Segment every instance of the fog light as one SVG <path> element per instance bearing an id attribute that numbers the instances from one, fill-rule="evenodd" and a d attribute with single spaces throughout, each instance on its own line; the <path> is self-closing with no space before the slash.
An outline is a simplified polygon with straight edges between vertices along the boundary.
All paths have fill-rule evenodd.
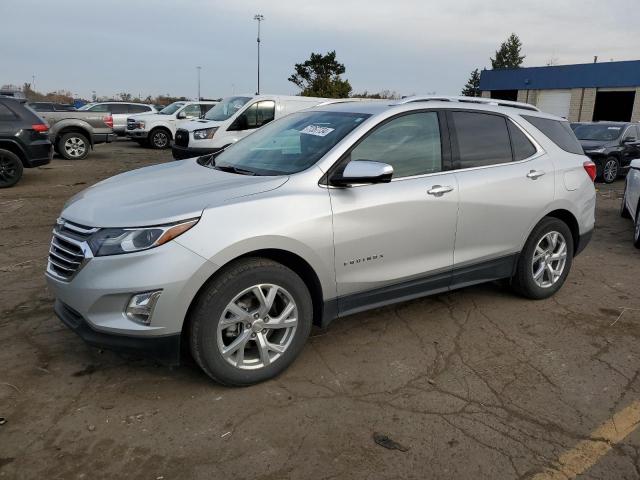
<path id="1" fill-rule="evenodd" d="M 132 296 L 125 311 L 127 318 L 138 323 L 149 325 L 156 304 L 163 290 L 157 290 L 155 291 L 146 292 L 138 294 Z"/>

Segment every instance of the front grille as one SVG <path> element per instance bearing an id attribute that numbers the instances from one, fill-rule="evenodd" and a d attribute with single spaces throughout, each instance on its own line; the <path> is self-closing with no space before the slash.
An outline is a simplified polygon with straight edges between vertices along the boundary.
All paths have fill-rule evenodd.
<path id="1" fill-rule="evenodd" d="M 98 230 L 97 228 L 87 227 L 74 223 L 59 219 L 53 231 L 53 237 L 50 246 L 47 271 L 52 275 L 60 279 L 68 281 L 72 279 L 75 275 L 84 265 L 91 255 L 91 253 L 86 241 L 90 236 Z"/>
<path id="2" fill-rule="evenodd" d="M 175 144 L 182 147 L 187 147 L 189 142 L 189 133 L 187 130 L 183 129 L 179 129 L 176 131 L 175 138 Z"/>

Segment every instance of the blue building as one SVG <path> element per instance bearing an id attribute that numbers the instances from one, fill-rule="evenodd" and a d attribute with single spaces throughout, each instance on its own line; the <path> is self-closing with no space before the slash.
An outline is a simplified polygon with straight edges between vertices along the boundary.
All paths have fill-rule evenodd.
<path id="1" fill-rule="evenodd" d="M 483 97 L 522 101 L 535 105 L 542 110 L 575 121 L 596 121 L 601 120 L 624 121 L 640 121 L 640 60 L 554 66 L 492 70 L 485 70 L 481 72 L 480 88 Z"/>

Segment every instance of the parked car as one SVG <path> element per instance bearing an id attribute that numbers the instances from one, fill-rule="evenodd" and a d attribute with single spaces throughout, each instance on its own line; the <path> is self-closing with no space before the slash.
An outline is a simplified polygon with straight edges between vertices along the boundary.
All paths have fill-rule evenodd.
<path id="1" fill-rule="evenodd" d="M 26 100 L 0 96 L 0 188 L 6 188 L 15 185 L 23 175 L 23 168 L 34 168 L 49 163 L 52 157 L 52 146 L 48 136 L 49 127 L 43 119 L 30 109 L 26 107 Z"/>
<path id="2" fill-rule="evenodd" d="M 640 157 L 640 127 L 637 123 L 621 122 L 592 122 L 590 123 L 573 123 L 572 127 L 576 136 L 582 144 L 585 154 L 593 160 L 597 167 L 597 176 L 606 183 L 611 183 L 628 171 L 631 160 Z"/>
<path id="3" fill-rule="evenodd" d="M 216 152 L 225 148 L 262 126 L 273 120 L 294 112 L 328 102 L 327 98 L 320 98 L 296 96 L 266 95 L 254 95 L 252 96 L 234 96 L 226 98 L 207 112 L 203 119 L 193 121 L 186 123 L 176 130 L 175 139 L 172 149 L 173 157 L 178 160 Z"/>
<path id="4" fill-rule="evenodd" d="M 191 120 L 203 117 L 217 102 L 209 101 L 179 101 L 169 105 L 156 114 L 149 114 L 129 116 L 127 120 L 127 125 L 126 136 L 142 145 L 148 146 L 158 149 L 168 148 L 176 133 L 176 129 Z"/>
<path id="5" fill-rule="evenodd" d="M 0 96 L 4 96 L 9 97 L 20 99 L 25 99 L 25 97 L 24 93 L 20 90 L 4 89 L 6 90 L 0 90 Z"/>
<path id="6" fill-rule="evenodd" d="M 630 165 L 630 169 L 626 179 L 625 187 L 621 205 L 620 213 L 623 218 L 628 218 L 634 220 L 634 234 L 633 239 L 635 248 L 640 248 L 640 157 L 631 161 Z"/>
<path id="7" fill-rule="evenodd" d="M 246 385 L 265 380 L 283 371 L 301 351 L 313 324 L 325 327 L 332 319 L 376 307 L 506 277 L 521 295 L 535 300 L 550 297 L 563 286 L 575 256 L 588 244 L 594 227 L 595 193 L 595 165 L 585 156 L 567 121 L 541 112 L 528 104 L 478 99 L 414 97 L 395 102 L 338 103 L 292 113 L 265 126 L 218 154 L 153 166 L 115 176 L 82 192 L 66 204 L 55 228 L 47 270 L 47 281 L 56 299 L 55 310 L 62 321 L 92 345 L 146 353 L 172 364 L 179 361 L 180 344 L 187 345 L 196 361 L 210 377 L 228 385 Z"/>
<path id="8" fill-rule="evenodd" d="M 125 102 L 96 102 L 87 104 L 79 109 L 83 111 L 100 112 L 110 112 L 113 118 L 113 130 L 117 135 L 124 136 L 126 133 L 127 118 L 132 114 L 157 113 L 155 106 L 146 104 Z"/>
<path id="9" fill-rule="evenodd" d="M 66 159 L 77 160 L 86 158 L 95 144 L 112 142 L 116 137 L 113 131 L 113 118 L 109 112 L 77 111 L 40 111 L 40 115 L 50 124 L 50 137 L 56 152 Z"/>
<path id="10" fill-rule="evenodd" d="M 50 102 L 30 102 L 29 105 L 31 108 L 37 112 L 67 111 L 75 111 L 77 110 L 74 105 L 70 104 L 65 104 Z"/>

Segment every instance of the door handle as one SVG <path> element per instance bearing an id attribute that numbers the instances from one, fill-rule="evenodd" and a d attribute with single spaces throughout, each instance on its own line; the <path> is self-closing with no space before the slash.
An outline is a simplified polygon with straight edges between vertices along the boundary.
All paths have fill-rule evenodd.
<path id="1" fill-rule="evenodd" d="M 439 197 L 445 194 L 454 190 L 455 189 L 451 186 L 447 186 L 435 185 L 426 192 L 430 195 L 434 196 Z"/>
<path id="2" fill-rule="evenodd" d="M 542 171 L 530 170 L 530 171 L 526 176 L 531 179 L 534 180 L 546 174 L 544 173 L 546 172 Z"/>

